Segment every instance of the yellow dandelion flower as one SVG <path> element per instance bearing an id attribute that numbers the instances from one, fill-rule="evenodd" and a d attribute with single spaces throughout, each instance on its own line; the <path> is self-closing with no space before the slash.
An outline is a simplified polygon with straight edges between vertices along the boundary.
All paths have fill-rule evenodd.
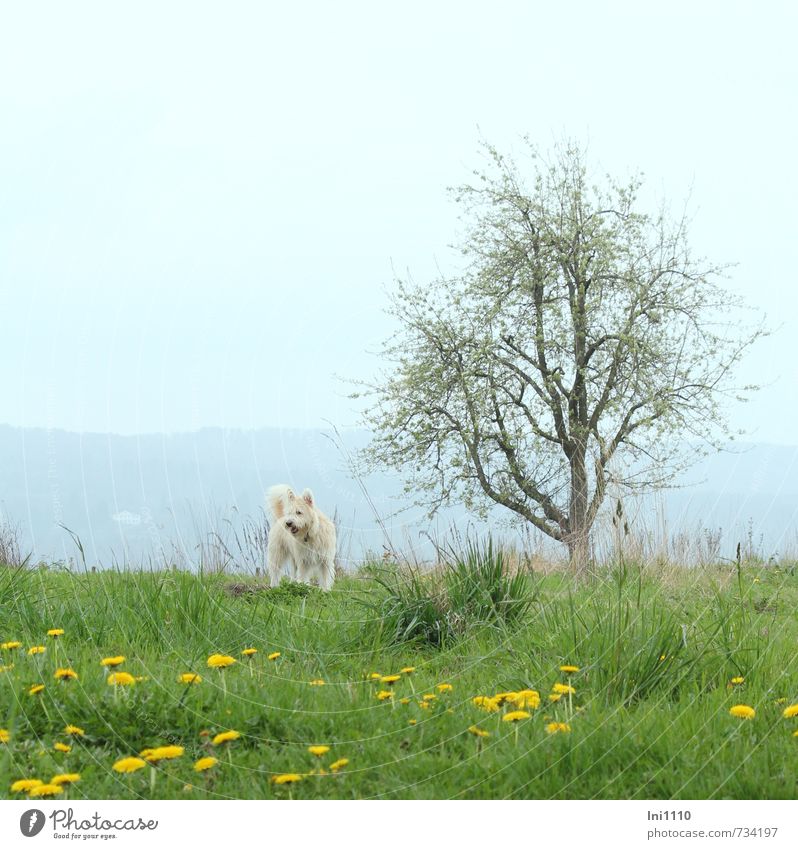
<path id="1" fill-rule="evenodd" d="M 514 692 L 503 692 L 495 694 L 493 698 L 499 706 L 503 705 L 504 703 L 513 699 L 516 697 L 517 693 L 513 691 Z"/>
<path id="2" fill-rule="evenodd" d="M 313 679 L 308 683 L 312 686 L 324 686 L 326 682 L 322 679 Z"/>
<path id="3" fill-rule="evenodd" d="M 18 641 L 8 641 L 0 644 L 0 649 L 7 650 L 19 649 L 22 645 L 22 643 Z"/>
<path id="4" fill-rule="evenodd" d="M 433 693 L 422 694 L 422 698 L 427 701 L 433 701 L 437 699 L 437 695 Z"/>
<path id="5" fill-rule="evenodd" d="M 56 775 L 51 779 L 50 784 L 56 785 L 71 784 L 80 781 L 81 777 L 79 773 L 69 773 L 65 774 L 60 774 Z"/>
<path id="6" fill-rule="evenodd" d="M 744 683 L 745 679 L 743 676 L 736 676 L 730 679 L 730 684 L 733 685 L 740 685 Z"/>
<path id="7" fill-rule="evenodd" d="M 401 675 L 397 674 L 391 674 L 393 675 L 380 676 L 380 683 L 391 685 L 395 683 L 401 679 Z"/>
<path id="8" fill-rule="evenodd" d="M 63 793 L 63 789 L 60 785 L 50 784 L 42 784 L 31 789 L 29 793 L 29 797 L 45 797 L 57 795 Z"/>
<path id="9" fill-rule="evenodd" d="M 411 719 L 409 720 L 408 721 L 408 725 L 413 726 L 417 724 L 417 720 L 415 719 Z"/>
<path id="10" fill-rule="evenodd" d="M 393 698 L 394 694 L 392 691 L 383 690 L 376 693 L 376 698 L 381 701 Z"/>
<path id="11" fill-rule="evenodd" d="M 576 673 L 580 671 L 580 667 L 574 665 L 566 664 L 559 667 L 560 671 L 565 673 L 570 674 Z"/>
<path id="12" fill-rule="evenodd" d="M 210 668 L 224 669 L 236 663 L 236 660 L 231 656 L 219 654 L 213 654 L 207 658 L 207 666 Z"/>
<path id="13" fill-rule="evenodd" d="M 515 722 L 526 719 L 530 718 L 531 714 L 526 711 L 519 710 L 509 712 L 502 717 L 502 721 L 507 722 Z"/>
<path id="14" fill-rule="evenodd" d="M 33 646 L 28 649 L 27 654 L 30 655 L 37 655 L 46 652 L 46 646 Z"/>
<path id="15" fill-rule="evenodd" d="M 30 696 L 36 695 L 42 692 L 45 688 L 45 684 L 38 684 L 30 687 L 28 692 Z"/>
<path id="16" fill-rule="evenodd" d="M 436 686 L 436 688 L 440 693 L 449 692 L 453 690 L 453 686 L 449 683 L 441 683 Z"/>
<path id="17" fill-rule="evenodd" d="M 317 757 L 321 757 L 330 751 L 330 747 L 326 745 L 314 745 L 307 748 L 308 752 Z"/>
<path id="18" fill-rule="evenodd" d="M 548 700 L 552 702 L 557 702 L 562 698 L 562 694 L 560 693 L 552 693 L 548 695 Z"/>
<path id="19" fill-rule="evenodd" d="M 67 724 L 63 732 L 68 735 L 83 737 L 85 733 L 84 729 L 75 725 Z"/>
<path id="20" fill-rule="evenodd" d="M 126 660 L 125 656 L 116 656 L 103 658 L 100 662 L 100 665 L 107 668 L 112 668 L 122 664 Z"/>
<path id="21" fill-rule="evenodd" d="M 26 793 L 37 787 L 41 786 L 45 783 L 38 779 L 19 779 L 11 784 L 10 791 L 14 793 L 22 792 Z"/>
<path id="22" fill-rule="evenodd" d="M 216 765 L 219 761 L 214 757 L 203 757 L 196 761 L 193 768 L 195 771 L 200 772 L 206 771 Z"/>
<path id="23" fill-rule="evenodd" d="M 552 690 L 555 694 L 559 694 L 563 695 L 568 694 L 576 694 L 576 690 L 572 686 L 567 684 L 555 683 L 552 688 Z"/>
<path id="24" fill-rule="evenodd" d="M 64 634 L 64 630 L 59 628 L 55 628 L 47 631 L 47 636 L 56 637 L 62 636 Z"/>
<path id="25" fill-rule="evenodd" d="M 127 757 L 116 761 L 113 765 L 114 770 L 120 773 L 131 773 L 143 768 L 147 765 L 145 761 L 138 757 Z"/>
<path id="26" fill-rule="evenodd" d="M 8 744 L 10 740 L 10 732 L 6 729 L 0 728 L 0 744 Z"/>
<path id="27" fill-rule="evenodd" d="M 409 704 L 411 701 L 411 699 L 407 697 L 402 697 L 399 701 L 400 704 L 405 705 Z"/>
<path id="28" fill-rule="evenodd" d="M 213 745 L 219 745 L 239 739 L 241 736 L 240 732 L 233 730 L 230 730 L 216 734 L 212 741 Z"/>
<path id="29" fill-rule="evenodd" d="M 246 657 L 250 657 L 256 654 L 259 651 L 255 648 L 247 648 L 243 650 L 242 650 L 241 654 Z"/>
<path id="30" fill-rule="evenodd" d="M 517 692 L 512 699 L 509 700 L 518 708 L 528 708 L 535 709 L 540 706 L 540 696 L 538 692 L 534 690 L 523 690 Z"/>
<path id="31" fill-rule="evenodd" d="M 374 680 L 378 680 L 382 678 L 382 673 L 378 672 L 371 672 L 368 676 L 369 679 Z"/>
<path id="32" fill-rule="evenodd" d="M 202 678 L 198 673 L 186 672 L 188 673 L 183 673 L 179 676 L 178 681 L 179 683 L 188 684 L 197 684 L 202 682 Z"/>
<path id="33" fill-rule="evenodd" d="M 546 732 L 549 734 L 564 733 L 568 733 L 572 730 L 569 724 L 561 722 L 552 722 L 546 725 Z"/>
<path id="34" fill-rule="evenodd" d="M 491 733 L 475 725 L 473 725 L 468 727 L 468 731 L 475 736 L 481 738 L 489 737 Z"/>
<path id="35" fill-rule="evenodd" d="M 274 661 L 280 657 L 282 652 L 276 651 L 270 653 L 266 658 L 270 661 Z"/>
<path id="36" fill-rule="evenodd" d="M 403 674 L 410 674 L 416 671 L 416 667 L 414 666 L 406 666 L 399 671 Z"/>
<path id="37" fill-rule="evenodd" d="M 140 757 L 152 763 L 162 760 L 168 760 L 180 757 L 184 754 L 184 747 L 175 745 L 171 745 L 142 750 Z"/>
<path id="38" fill-rule="evenodd" d="M 783 718 L 792 718 L 798 716 L 798 704 L 793 704 L 783 709 Z"/>
<path id="39" fill-rule="evenodd" d="M 477 696 L 472 699 L 472 703 L 477 707 L 488 712 L 495 712 L 499 710 L 499 703 L 495 698 L 486 696 Z"/>
<path id="40" fill-rule="evenodd" d="M 74 680 L 78 678 L 77 673 L 71 668 L 57 668 L 53 676 L 58 680 Z"/>
<path id="41" fill-rule="evenodd" d="M 71 752 L 72 746 L 58 742 L 53 745 L 55 750 L 63 753 L 67 753 Z"/>
<path id="42" fill-rule="evenodd" d="M 750 706 L 741 704 L 730 707 L 729 713 L 733 716 L 744 719 L 749 720 L 754 718 L 756 713 L 755 709 Z"/>
<path id="43" fill-rule="evenodd" d="M 329 769 L 333 772 L 337 772 L 345 767 L 349 764 L 349 758 L 341 758 L 330 764 Z"/>
<path id="44" fill-rule="evenodd" d="M 425 700 L 423 700 L 418 702 L 419 709 L 420 708 L 425 710 L 429 708 L 430 704 L 431 703 Z"/>
<path id="45" fill-rule="evenodd" d="M 296 783 L 302 780 L 301 774 L 291 773 L 286 774 L 281 774 L 273 776 L 271 779 L 272 784 L 280 785 Z"/>
<path id="46" fill-rule="evenodd" d="M 797 737 L 798 737 L 798 730 L 793 732 L 792 736 Z"/>
<path id="47" fill-rule="evenodd" d="M 132 675 L 126 672 L 114 672 L 109 675 L 107 679 L 107 684 L 110 686 L 130 686 L 136 683 L 136 679 Z"/>

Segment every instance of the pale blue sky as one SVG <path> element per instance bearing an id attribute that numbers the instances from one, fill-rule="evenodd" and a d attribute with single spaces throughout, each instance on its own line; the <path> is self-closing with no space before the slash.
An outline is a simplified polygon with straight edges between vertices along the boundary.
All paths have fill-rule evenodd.
<path id="1" fill-rule="evenodd" d="M 750 355 L 743 377 L 773 383 L 733 419 L 759 441 L 798 442 L 798 367 L 794 357 L 798 304 L 793 258 L 797 219 L 795 11 L 785 4 L 667 3 L 654 12 L 648 3 L 291 3 L 91 3 L 5 4 L 0 15 L 0 283 L 4 356 L 0 360 L 0 423 L 99 431 L 174 431 L 213 425 L 232 427 L 350 425 L 357 416 L 333 374 L 360 377 L 377 369 L 371 352 L 390 328 L 381 312 L 392 264 L 422 280 L 453 261 L 447 249 L 458 227 L 444 187 L 465 180 L 478 162 L 479 135 L 511 151 L 525 132 L 545 146 L 565 134 L 587 141 L 598 167 L 622 174 L 638 166 L 647 173 L 652 191 L 680 202 L 692 186 L 695 249 L 717 261 L 739 262 L 729 283 L 782 328 Z"/>

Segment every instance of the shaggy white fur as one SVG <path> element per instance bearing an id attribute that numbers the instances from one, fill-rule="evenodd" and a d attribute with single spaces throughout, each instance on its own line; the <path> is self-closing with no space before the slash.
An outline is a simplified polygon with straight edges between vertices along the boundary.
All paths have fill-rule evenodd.
<path id="1" fill-rule="evenodd" d="M 333 522 L 316 508 L 312 492 L 306 488 L 299 498 L 289 486 L 282 484 L 271 488 L 267 495 L 267 501 L 273 517 L 273 522 L 269 534 L 267 554 L 268 567 L 272 588 L 279 584 L 283 567 L 287 560 L 290 564 L 291 578 L 307 584 L 315 577 L 323 591 L 329 591 L 332 587 L 335 575 L 336 533 Z"/>

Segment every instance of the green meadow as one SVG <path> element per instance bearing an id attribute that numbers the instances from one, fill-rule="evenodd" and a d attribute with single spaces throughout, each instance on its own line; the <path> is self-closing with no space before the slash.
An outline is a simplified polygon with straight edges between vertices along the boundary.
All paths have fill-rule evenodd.
<path id="1" fill-rule="evenodd" d="M 798 794 L 798 718 L 789 715 L 798 698 L 798 570 L 794 564 L 729 564 L 691 569 L 621 564 L 581 580 L 565 572 L 539 573 L 512 568 L 502 553 L 485 545 L 430 573 L 378 565 L 338 580 L 332 593 L 287 583 L 271 591 L 256 577 L 144 571 L 77 573 L 44 568 L 0 570 L 0 797 L 24 799 L 25 789 L 11 790 L 19 780 L 39 781 L 60 799 L 161 798 L 209 799 L 244 798 L 469 798 L 612 799 L 795 798 Z M 207 666 L 212 654 L 235 660 L 222 669 Z M 754 709 L 751 719 L 729 712 L 739 704 Z M 53 791 L 52 778 L 67 776 Z"/>

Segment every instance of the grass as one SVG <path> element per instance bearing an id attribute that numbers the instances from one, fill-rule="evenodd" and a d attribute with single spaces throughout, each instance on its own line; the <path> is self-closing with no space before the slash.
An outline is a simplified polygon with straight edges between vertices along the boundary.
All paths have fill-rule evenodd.
<path id="1" fill-rule="evenodd" d="M 371 570 L 339 581 L 331 594 L 286 583 L 272 592 L 251 579 L 177 572 L 73 573 L 43 569 L 0 569 L 0 642 L 20 641 L 23 648 L 0 650 L 0 728 L 8 730 L 8 743 L 0 743 L 0 796 L 12 796 L 9 787 L 17 779 L 78 772 L 82 778 L 58 798 L 795 798 L 798 793 L 798 719 L 783 719 L 783 708 L 798 701 L 798 573 L 759 565 L 670 572 L 667 579 L 628 565 L 581 585 L 564 574 L 509 576 L 499 552 L 485 547 L 468 550 L 435 575 Z M 542 704 L 518 724 L 502 721 L 511 704 L 489 713 L 472 704 L 473 696 L 538 689 Z M 184 755 L 126 775 L 111 769 L 116 760 L 164 744 L 184 747 Z M 127 659 L 119 668 L 143 679 L 129 687 L 110 687 L 100 659 L 121 654 Z M 206 658 L 219 651 L 238 660 L 225 671 L 206 668 Z M 549 703 L 548 696 L 555 682 L 571 683 L 576 692 Z M 739 702 L 756 708 L 754 720 L 735 719 L 728 709 Z M 231 728 L 242 737 L 215 747 L 212 736 Z M 369 676 L 397 673 L 404 667 L 416 667 L 391 685 Z M 193 762 L 208 755 L 219 762 L 205 773 L 194 772 Z M 302 775 L 298 783 L 277 785 L 270 780 L 282 772 Z M 74 668 L 78 680 L 55 681 L 56 667 Z M 199 685 L 177 683 L 184 671 L 202 675 Z M 546 733 L 550 722 L 565 722 L 571 732 Z M 66 724 L 83 727 L 85 737 L 67 737 Z M 321 758 L 307 752 L 308 745 L 331 746 Z M 333 775 L 328 766 L 342 757 L 349 763 Z M 561 664 L 576 664 L 581 671 L 569 675 L 559 670 Z M 474 724 L 491 735 L 480 739 L 467 730 Z M 45 654 L 27 655 L 32 645 L 46 645 Z M 259 650 L 249 661 L 240 653 L 248 646 Z M 55 751 L 57 741 L 73 746 L 68 753 Z M 63 628 L 63 637 L 46 637 L 50 628 Z M 36 683 L 46 684 L 42 694 L 27 694 Z"/>

